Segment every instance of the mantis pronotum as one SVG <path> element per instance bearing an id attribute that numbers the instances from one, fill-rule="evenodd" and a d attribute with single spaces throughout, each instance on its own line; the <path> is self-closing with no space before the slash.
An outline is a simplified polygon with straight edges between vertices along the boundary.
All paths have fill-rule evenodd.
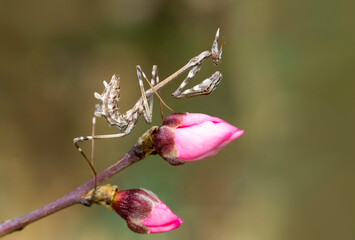
<path id="1" fill-rule="evenodd" d="M 211 58 L 215 65 L 218 65 L 221 59 L 222 51 L 218 46 L 219 35 L 220 29 L 218 29 L 213 42 L 211 51 L 205 51 L 190 60 L 187 64 L 159 83 L 157 66 L 153 65 L 152 76 L 150 82 L 139 65 L 136 66 L 140 89 L 142 95 L 133 107 L 124 114 L 120 113 L 118 105 L 120 98 L 120 79 L 118 75 L 113 75 L 110 83 L 103 81 L 105 88 L 102 94 L 95 93 L 94 96 L 102 102 L 96 105 L 94 110 L 92 136 L 85 136 L 74 138 L 74 145 L 87 161 L 91 168 L 95 177 L 95 188 L 96 186 L 96 172 L 93 166 L 93 143 L 95 139 L 119 138 L 128 135 L 135 126 L 138 120 L 139 116 L 143 114 L 145 120 L 149 125 L 152 121 L 153 96 L 162 88 L 185 72 L 190 69 L 188 75 L 177 89 L 172 95 L 176 98 L 188 97 L 209 94 L 214 91 L 223 76 L 218 70 L 208 78 L 192 88 L 182 91 L 188 83 L 196 74 L 201 68 L 202 62 L 206 59 Z M 95 135 L 94 131 L 97 117 L 105 117 L 110 126 L 116 126 L 122 133 L 104 135 Z M 92 139 L 92 145 L 91 162 L 77 143 Z M 147 81 L 151 88 L 145 92 L 142 79 Z"/>

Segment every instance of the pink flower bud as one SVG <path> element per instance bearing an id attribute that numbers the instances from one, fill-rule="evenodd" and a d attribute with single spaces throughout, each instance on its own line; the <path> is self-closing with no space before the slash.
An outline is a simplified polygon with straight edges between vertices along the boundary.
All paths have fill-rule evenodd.
<path id="1" fill-rule="evenodd" d="M 156 151 L 168 162 L 173 165 L 179 165 L 189 161 L 194 161 L 213 156 L 228 144 L 242 135 L 245 132 L 233 126 L 221 119 L 207 115 L 198 113 L 174 113 L 167 117 L 161 127 L 159 128 L 154 141 Z"/>
<path id="2" fill-rule="evenodd" d="M 136 233 L 159 233 L 173 230 L 179 227 L 184 221 L 174 214 L 158 197 L 148 190 L 142 189 L 132 189 L 117 192 L 111 204 L 112 208 L 124 219 L 125 219 L 129 228 Z"/>

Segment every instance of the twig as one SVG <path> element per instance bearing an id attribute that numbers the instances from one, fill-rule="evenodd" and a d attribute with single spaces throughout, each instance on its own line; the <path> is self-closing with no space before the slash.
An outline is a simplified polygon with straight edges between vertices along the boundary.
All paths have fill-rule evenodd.
<path id="1" fill-rule="evenodd" d="M 33 222 L 50 215 L 58 211 L 78 203 L 82 204 L 86 206 L 89 206 L 93 203 L 85 198 L 86 194 L 94 187 L 94 177 L 92 179 L 66 195 L 32 212 L 20 217 L 0 223 L 0 237 L 15 231 L 18 230 L 22 230 L 24 227 Z M 97 184 L 101 183 L 129 166 L 143 159 L 155 150 L 152 150 L 152 136 L 155 133 L 156 127 L 153 127 L 145 133 L 139 140 L 137 144 L 120 160 L 115 163 L 99 174 L 97 176 Z"/>

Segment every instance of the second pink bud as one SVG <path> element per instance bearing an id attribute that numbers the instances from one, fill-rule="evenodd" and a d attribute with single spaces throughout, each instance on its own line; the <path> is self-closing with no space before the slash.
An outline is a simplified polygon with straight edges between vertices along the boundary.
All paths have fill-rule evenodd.
<path id="1" fill-rule="evenodd" d="M 111 204 L 112 208 L 124 219 L 125 219 L 129 228 L 136 233 L 160 233 L 173 230 L 179 227 L 184 221 L 177 216 L 154 194 L 150 191 L 143 189 L 131 189 L 117 192 Z"/>

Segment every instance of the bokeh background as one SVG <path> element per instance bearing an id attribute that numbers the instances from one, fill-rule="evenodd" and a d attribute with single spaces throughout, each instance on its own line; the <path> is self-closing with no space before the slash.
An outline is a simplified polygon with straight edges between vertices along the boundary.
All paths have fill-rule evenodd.
<path id="1" fill-rule="evenodd" d="M 30 225 L 22 231 L 9 235 L 4 239 L 205 239 L 279 240 L 306 239 L 355 239 L 354 149 L 354 63 L 355 57 L 354 4 L 334 0 L 266 1 L 198 0 L 180 1 L 110 0 L 96 1 L 42 0 L 22 1 L 0 1 L 0 190 L 0 221 L 22 215 L 62 196 L 92 177 L 89 168 L 71 143 L 74 137 L 90 134 L 93 109 L 96 102 L 92 93 L 103 90 L 102 80 L 109 80 L 114 72 L 121 75 L 121 110 L 129 110 L 140 96 L 135 67 L 138 63 L 149 76 L 152 64 L 157 64 L 161 80 L 165 78 L 202 51 L 210 49 L 216 29 L 220 26 L 224 52 L 222 64 L 215 68 L 211 62 L 205 62 L 200 73 L 193 79 L 196 84 L 218 69 L 225 76 L 213 95 L 177 100 L 170 96 L 182 79 L 169 85 L 161 93 L 166 103 L 176 111 L 201 112 L 222 118 L 245 131 L 245 135 L 212 158 L 173 168 L 157 156 L 150 157 L 106 181 L 125 189 L 142 187 L 153 191 L 186 222 L 178 229 L 164 234 L 147 236 L 132 233 L 118 215 L 98 206 L 87 208 L 79 205 L 64 210 Z M 141 118 L 136 129 L 126 138 L 96 142 L 96 167 L 100 171 L 124 155 L 148 127 Z M 108 128 L 105 119 L 98 119 L 97 133 L 116 133 L 118 129 Z M 161 124 L 158 101 L 155 101 L 154 124 Z M 89 152 L 89 143 L 83 146 Z"/>

